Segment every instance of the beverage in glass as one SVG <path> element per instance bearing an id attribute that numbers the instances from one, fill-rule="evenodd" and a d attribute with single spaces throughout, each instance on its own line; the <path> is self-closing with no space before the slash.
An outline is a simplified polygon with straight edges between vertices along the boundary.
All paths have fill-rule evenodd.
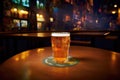
<path id="1" fill-rule="evenodd" d="M 51 35 L 52 51 L 53 51 L 53 60 L 57 63 L 61 63 L 59 64 L 64 63 L 68 61 L 69 50 L 70 44 L 70 33 L 68 32 L 53 32 Z"/>

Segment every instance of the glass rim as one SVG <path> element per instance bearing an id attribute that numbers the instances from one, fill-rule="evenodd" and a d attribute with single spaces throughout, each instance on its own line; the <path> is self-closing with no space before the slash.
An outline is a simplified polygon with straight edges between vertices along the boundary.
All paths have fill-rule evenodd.
<path id="1" fill-rule="evenodd" d="M 70 36 L 70 32 L 53 32 L 52 31 L 51 36 L 59 36 L 57 37 L 62 36 Z"/>

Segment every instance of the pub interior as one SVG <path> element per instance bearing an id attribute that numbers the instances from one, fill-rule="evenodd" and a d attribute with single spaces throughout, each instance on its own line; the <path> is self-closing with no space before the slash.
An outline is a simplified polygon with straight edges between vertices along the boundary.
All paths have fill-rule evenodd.
<path id="1" fill-rule="evenodd" d="M 37 48 L 51 47 L 51 32 L 70 32 L 71 41 L 70 46 L 83 46 L 97 48 L 105 50 L 112 51 L 120 53 L 120 4 L 119 0 L 0 0 L 0 65 L 10 58 L 24 51 Z M 91 80 L 93 79 L 88 79 Z M 113 80 L 115 79 L 110 79 Z"/>

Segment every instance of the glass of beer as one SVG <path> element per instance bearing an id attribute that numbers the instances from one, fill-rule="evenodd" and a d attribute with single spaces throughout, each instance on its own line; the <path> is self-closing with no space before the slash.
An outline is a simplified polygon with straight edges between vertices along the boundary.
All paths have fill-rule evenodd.
<path id="1" fill-rule="evenodd" d="M 63 64 L 67 62 L 68 60 L 69 51 L 70 43 L 70 33 L 68 32 L 52 32 L 51 35 L 52 51 L 53 51 L 53 59 L 55 63 Z"/>

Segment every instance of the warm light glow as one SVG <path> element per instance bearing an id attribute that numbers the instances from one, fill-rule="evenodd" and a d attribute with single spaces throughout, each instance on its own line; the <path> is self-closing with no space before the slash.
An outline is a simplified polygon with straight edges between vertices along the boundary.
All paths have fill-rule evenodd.
<path id="1" fill-rule="evenodd" d="M 28 34 L 22 34 L 22 36 L 28 36 Z"/>
<path id="2" fill-rule="evenodd" d="M 112 11 L 112 14 L 116 14 L 116 11 Z"/>
<path id="3" fill-rule="evenodd" d="M 43 15 L 39 15 L 41 19 L 42 17 L 43 19 Z"/>
<path id="4" fill-rule="evenodd" d="M 18 10 L 15 8 L 12 10 L 16 12 Z"/>
<path id="5" fill-rule="evenodd" d="M 38 49 L 37 50 L 38 54 L 39 53 L 44 51 L 44 49 L 42 48 Z"/>
<path id="6" fill-rule="evenodd" d="M 25 12 L 22 10 L 19 11 L 20 15 L 21 14 Z"/>
<path id="7" fill-rule="evenodd" d="M 50 22 L 53 22 L 54 20 L 51 16 L 50 18 Z"/>
<path id="8" fill-rule="evenodd" d="M 21 14 L 28 14 L 28 11 L 23 10 L 19 10 L 19 12 Z M 17 8 L 12 8 L 11 11 L 13 12 L 17 12 L 18 10 Z"/>
<path id="9" fill-rule="evenodd" d="M 120 15 L 120 9 L 119 7 L 118 12 Z"/>
<path id="10" fill-rule="evenodd" d="M 22 14 L 28 14 L 28 11 L 22 10 L 20 10 L 19 13 Z"/>
<path id="11" fill-rule="evenodd" d="M 78 21 L 77 24 L 80 25 L 81 23 L 81 21 Z"/>
<path id="12" fill-rule="evenodd" d="M 42 27 L 42 24 L 43 23 L 39 22 L 37 24 L 37 28 L 39 31 Z"/>
<path id="13" fill-rule="evenodd" d="M 42 37 L 46 35 L 43 33 L 37 33 L 38 38 L 39 37 Z"/>
<path id="14" fill-rule="evenodd" d="M 103 35 L 107 35 L 111 33 L 110 32 L 107 32 Z"/>
<path id="15" fill-rule="evenodd" d="M 118 10 L 118 18 L 120 21 L 120 7 Z"/>
<path id="16" fill-rule="evenodd" d="M 115 72 L 116 72 L 116 66 L 117 54 L 116 52 L 112 52 L 111 59 L 111 70 Z"/>
<path id="17" fill-rule="evenodd" d="M 17 12 L 17 8 L 12 8 L 11 11 L 13 12 Z"/>
<path id="18" fill-rule="evenodd" d="M 70 21 L 71 19 L 69 15 L 66 15 L 65 18 L 64 22 L 65 21 Z"/>
<path id="19" fill-rule="evenodd" d="M 39 14 L 36 14 L 37 17 L 39 17 Z"/>
<path id="20" fill-rule="evenodd" d="M 114 67 L 116 63 L 117 57 L 117 52 L 112 52 L 111 59 L 112 63 L 112 67 Z"/>
<path id="21" fill-rule="evenodd" d="M 19 61 L 19 57 L 17 57 L 16 56 L 15 61 Z"/>
<path id="22" fill-rule="evenodd" d="M 25 14 L 28 14 L 28 11 L 24 11 Z"/>
<path id="23" fill-rule="evenodd" d="M 45 20 L 42 14 L 36 14 L 37 20 L 38 21 L 45 21 Z"/>
<path id="24" fill-rule="evenodd" d="M 96 23 L 98 23 L 98 20 L 96 20 Z"/>
<path id="25" fill-rule="evenodd" d="M 112 61 L 115 61 L 116 59 L 116 55 L 117 53 L 116 52 L 112 52 Z"/>
<path id="26" fill-rule="evenodd" d="M 26 57 L 26 55 L 24 53 L 22 56 L 21 54 L 21 58 L 23 61 Z"/>
<path id="27" fill-rule="evenodd" d="M 17 56 L 15 56 L 14 60 L 17 61 L 19 61 L 24 60 L 29 57 L 29 51 L 26 51 L 21 54 Z"/>
<path id="28" fill-rule="evenodd" d="M 29 51 L 26 51 L 22 53 L 20 58 L 22 59 L 20 60 L 25 60 L 29 55 Z"/>
<path id="29" fill-rule="evenodd" d="M 114 6 L 116 9 L 117 5 L 117 4 L 115 4 Z"/>

